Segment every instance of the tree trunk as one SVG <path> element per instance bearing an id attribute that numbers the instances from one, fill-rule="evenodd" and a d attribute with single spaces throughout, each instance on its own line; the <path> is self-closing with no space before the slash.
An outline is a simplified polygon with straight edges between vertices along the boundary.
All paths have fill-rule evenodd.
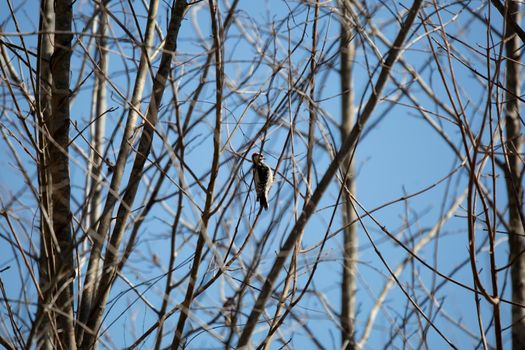
<path id="1" fill-rule="evenodd" d="M 51 95 L 52 81 L 49 62 L 53 51 L 53 39 L 54 21 L 53 2 L 49 0 L 41 1 L 39 30 L 37 76 L 37 91 L 36 95 L 37 105 L 36 113 L 38 121 L 38 160 L 40 215 L 40 243 L 39 266 L 39 283 L 43 293 L 42 297 L 39 301 L 37 316 L 33 327 L 36 333 L 37 348 L 48 350 L 53 348 L 52 335 L 49 321 L 51 316 L 44 306 L 48 303 L 51 298 L 50 290 L 52 263 L 51 253 L 52 249 L 50 218 L 52 214 L 49 196 L 51 192 L 47 166 L 48 158 L 47 146 L 48 142 L 48 136 L 46 132 L 45 123 L 51 119 Z"/>
<path id="2" fill-rule="evenodd" d="M 52 86 L 52 111 L 50 120 L 46 121 L 45 125 L 49 134 L 50 141 L 48 145 L 49 153 L 49 172 L 51 187 L 52 227 L 58 246 L 55 246 L 56 254 L 55 270 L 52 277 L 54 283 L 56 303 L 57 315 L 57 332 L 62 347 L 71 350 L 76 349 L 76 345 L 73 324 L 73 279 L 74 275 L 73 262 L 73 244 L 70 227 L 72 215 L 70 209 L 70 196 L 69 159 L 68 149 L 69 139 L 70 111 L 70 81 L 71 41 L 73 36 L 71 32 L 72 20 L 72 0 L 55 0 L 55 45 L 50 64 L 53 81 Z"/>
<path id="3" fill-rule="evenodd" d="M 506 87 L 507 91 L 506 98 L 506 132 L 507 140 L 505 149 L 507 156 L 506 177 L 509 211 L 509 240 L 512 288 L 512 301 L 520 305 L 525 305 L 525 257 L 523 253 L 525 249 L 524 226 L 523 222 L 522 203 L 523 188 L 521 182 L 522 162 L 519 157 L 522 151 L 522 143 L 519 112 L 519 106 L 517 96 L 520 96 L 520 40 L 509 23 L 508 18 L 519 24 L 520 17 L 518 1 L 509 1 L 506 18 Z M 525 349 L 525 309 L 520 306 L 512 305 L 512 341 L 513 349 Z"/>
<path id="4" fill-rule="evenodd" d="M 343 274 L 341 288 L 341 340 L 343 349 L 355 349 L 355 293 L 356 285 L 355 280 L 356 272 L 357 248 L 356 225 L 349 225 L 355 219 L 355 215 L 350 194 L 355 192 L 354 174 L 351 162 L 352 155 L 348 154 L 344 160 L 341 172 L 345 174 L 343 194 L 344 201 L 343 206 L 343 226 L 346 227 L 344 231 L 343 260 Z M 341 20 L 340 54 L 341 64 L 340 68 L 342 113 L 341 136 L 343 141 L 350 133 L 354 123 L 353 97 L 352 84 L 352 64 L 355 53 L 355 49 L 351 37 L 351 23 L 349 19 L 348 8 L 352 2 L 348 0 L 342 0 L 340 4 Z"/>
<path id="5" fill-rule="evenodd" d="M 101 215 L 102 189 L 102 173 L 104 146 L 105 125 L 106 99 L 107 83 L 106 81 L 108 69 L 107 34 L 108 18 L 107 9 L 104 1 L 99 8 L 100 12 L 97 32 L 98 32 L 96 49 L 98 54 L 98 69 L 95 69 L 95 84 L 93 94 L 93 102 L 91 120 L 91 141 L 88 176 L 87 181 L 88 212 L 86 218 L 86 226 L 92 235 L 95 233 L 95 228 Z M 90 300 L 83 300 L 79 308 L 78 319 L 81 323 L 85 323 L 87 316 L 87 306 L 92 304 L 91 286 L 87 288 L 87 292 L 82 294 L 82 298 L 86 298 Z M 92 275 L 94 281 L 100 280 L 100 262 L 98 258 L 92 261 L 89 271 Z M 80 325 L 76 327 L 77 342 L 81 343 L 84 330 Z"/>
<path id="6" fill-rule="evenodd" d="M 101 6 L 99 18 L 98 36 L 97 40 L 98 64 L 98 68 L 95 72 L 96 79 L 95 82 L 95 96 L 92 117 L 92 130 L 91 149 L 89 171 L 90 176 L 88 180 L 90 184 L 89 189 L 89 194 L 91 198 L 88 211 L 89 219 L 88 227 L 94 227 L 100 216 L 101 212 L 101 189 L 102 173 L 101 175 L 103 161 L 105 126 L 106 99 L 107 84 L 106 79 L 108 71 L 107 38 L 107 30 L 108 18 L 106 6 Z"/>

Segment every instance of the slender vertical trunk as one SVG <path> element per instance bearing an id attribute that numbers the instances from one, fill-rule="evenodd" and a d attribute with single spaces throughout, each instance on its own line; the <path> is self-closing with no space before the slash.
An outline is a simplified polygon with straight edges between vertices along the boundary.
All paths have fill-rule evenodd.
<path id="1" fill-rule="evenodd" d="M 53 37 L 54 22 L 53 1 L 45 0 L 41 2 L 38 45 L 37 81 L 37 105 L 36 112 L 38 124 L 38 161 L 40 213 L 40 245 L 39 268 L 39 282 L 43 292 L 43 299 L 39 301 L 37 315 L 35 320 L 37 348 L 48 350 L 53 348 L 52 337 L 49 320 L 51 316 L 44 306 L 50 299 L 51 265 L 52 261 L 50 253 L 52 248 L 51 230 L 49 219 L 51 215 L 49 180 L 47 164 L 48 160 L 47 143 L 48 145 L 45 123 L 50 120 L 51 110 L 51 93 L 52 81 L 49 62 L 53 51 Z"/>
<path id="2" fill-rule="evenodd" d="M 101 11 L 99 17 L 99 22 L 97 44 L 98 58 L 98 68 L 95 72 L 96 79 L 95 82 L 95 98 L 92 118 L 94 121 L 92 125 L 92 133 L 90 161 L 90 167 L 89 172 L 91 176 L 89 180 L 91 184 L 90 189 L 91 199 L 88 211 L 89 219 L 89 224 L 92 228 L 96 224 L 101 212 L 101 169 L 103 162 L 102 156 L 104 151 L 103 146 L 105 131 L 105 118 L 103 115 L 106 110 L 106 95 L 107 87 L 106 80 L 108 68 L 107 41 L 107 31 L 108 17 L 106 8 L 102 5 Z"/>
<path id="3" fill-rule="evenodd" d="M 98 58 L 98 69 L 95 70 L 95 84 L 93 96 L 93 100 L 91 135 L 92 135 L 90 152 L 87 193 L 91 197 L 88 205 L 87 224 L 88 229 L 93 233 L 101 214 L 102 172 L 104 146 L 105 124 L 105 116 L 103 115 L 106 110 L 106 97 L 107 85 L 106 80 L 108 68 L 107 40 L 106 36 L 107 32 L 108 20 L 107 10 L 104 2 L 100 6 L 100 10 L 98 26 L 97 46 Z M 94 259 L 90 270 L 94 275 L 94 280 L 99 280 L 100 266 L 100 259 Z M 83 328 L 79 325 L 76 330 L 77 340 L 80 344 L 83 336 Z M 86 312 L 79 313 L 79 322 L 86 322 Z M 84 293 L 81 297 L 93 299 L 91 293 Z M 83 305 L 90 305 L 93 300 L 87 300 Z"/>
<path id="4" fill-rule="evenodd" d="M 343 275 L 341 287 L 341 340 L 343 349 L 355 349 L 355 291 L 356 287 L 355 283 L 357 252 L 357 248 L 356 225 L 349 225 L 355 218 L 354 210 L 352 204 L 351 198 L 348 192 L 355 193 L 354 173 L 350 164 L 351 160 L 351 154 L 348 154 L 343 162 L 342 173 L 347 175 L 344 181 L 343 226 L 345 226 L 343 237 Z M 353 98 L 352 83 L 352 68 L 355 51 L 354 45 L 351 39 L 351 27 L 348 14 L 348 7 L 352 5 L 350 0 L 342 0 L 340 4 L 341 17 L 340 56 L 341 64 L 340 68 L 342 116 L 341 131 L 341 137 L 343 141 L 351 132 L 354 122 Z M 351 168 L 347 172 L 349 165 Z"/>
<path id="5" fill-rule="evenodd" d="M 519 106 L 517 96 L 520 96 L 520 41 L 507 19 L 506 32 L 506 87 L 507 91 L 506 102 L 506 134 L 507 138 L 506 149 L 508 163 L 506 180 L 509 206 L 509 241 L 511 268 L 512 292 L 512 301 L 520 305 L 525 304 L 525 255 L 523 255 L 525 248 L 524 228 L 522 208 L 523 189 L 521 179 L 522 164 L 520 157 L 522 150 L 522 140 L 519 115 Z M 512 305 L 512 341 L 513 349 L 525 349 L 525 310 L 520 306 Z M 520 17 L 518 1 L 508 1 L 507 18 L 519 23 Z"/>
<path id="6" fill-rule="evenodd" d="M 68 151 L 70 116 L 70 80 L 71 42 L 73 36 L 71 32 L 72 22 L 72 0 L 55 0 L 55 40 L 54 51 L 50 62 L 52 78 L 52 96 L 51 103 L 52 111 L 50 119 L 45 123 L 51 140 L 48 145 L 49 153 L 49 172 L 51 184 L 52 228 L 58 244 L 55 255 L 56 265 L 53 278 L 55 283 L 57 316 L 58 335 L 62 347 L 71 350 L 76 349 L 76 345 L 73 324 L 73 243 L 70 226 L 72 216 L 70 208 L 70 198 L 69 157 Z"/>

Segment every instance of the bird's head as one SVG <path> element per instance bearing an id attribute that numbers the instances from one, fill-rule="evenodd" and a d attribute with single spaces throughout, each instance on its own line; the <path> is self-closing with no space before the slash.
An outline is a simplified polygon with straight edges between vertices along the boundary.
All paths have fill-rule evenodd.
<path id="1" fill-rule="evenodd" d="M 252 160 L 256 165 L 264 159 L 264 155 L 261 153 L 254 152 L 252 155 Z"/>

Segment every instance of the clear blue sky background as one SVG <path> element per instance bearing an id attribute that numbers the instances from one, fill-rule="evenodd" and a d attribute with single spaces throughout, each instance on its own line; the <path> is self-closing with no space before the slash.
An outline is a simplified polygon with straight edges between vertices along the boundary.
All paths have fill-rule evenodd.
<path id="1" fill-rule="evenodd" d="M 373 124 L 388 109 L 387 115 L 359 142 L 355 160 L 357 174 L 357 199 L 368 210 L 436 183 L 460 164 L 457 157 L 442 139 L 414 109 L 401 104 L 393 106 L 385 100 L 396 99 L 399 91 L 389 83 L 369 125 Z M 398 202 L 375 213 L 374 217 L 400 239 L 429 230 L 465 187 L 467 174 L 461 169 L 451 179 L 406 202 Z M 158 205 L 151 214 L 139 237 L 140 251 L 130 259 L 126 275 L 134 284 L 149 281 L 138 289 L 156 306 L 160 305 L 159 293 L 164 287 L 164 279 L 150 280 L 166 271 L 148 262 L 148 254 L 158 254 L 164 269 L 167 265 L 169 225 L 173 219 L 172 212 Z M 105 324 L 117 348 L 128 345 L 155 321 L 155 316 L 120 279 L 115 286 Z M 204 40 L 211 46 L 208 9 L 202 2 L 189 11 L 181 28 L 177 60 L 173 73 L 180 77 L 180 101 L 184 101 L 192 92 L 199 80 L 190 70 L 204 62 L 203 49 L 192 21 L 199 24 Z M 366 318 L 389 274 L 375 253 L 363 230 L 358 228 L 359 242 L 357 337 L 361 336 Z M 465 210 L 461 209 L 442 228 L 434 261 L 435 241 L 420 252 L 419 256 L 446 275 L 468 256 Z M 316 289 L 325 294 L 327 304 L 338 313 L 340 306 L 341 257 L 342 239 L 340 233 L 328 242 L 314 280 Z M 297 4 L 271 0 L 264 2 L 241 2 L 237 16 L 246 24 L 250 37 L 267 36 L 272 21 L 279 24 Z M 435 295 L 444 313 L 478 335 L 474 297 L 471 292 L 448 283 Z M 381 348 L 389 339 L 392 319 L 399 325 L 409 302 L 396 285 L 387 297 L 366 347 L 372 349 Z M 233 24 L 224 44 L 228 79 L 235 82 L 248 74 L 251 60 L 259 55 Z M 327 315 L 318 298 L 307 297 L 296 307 L 327 348 L 338 348 L 339 332 Z M 186 160 L 198 174 L 205 174 L 211 163 L 213 115 L 193 131 L 186 138 L 192 140 Z M 480 51 L 487 46 L 484 26 L 463 10 L 457 19 L 451 17 L 460 8 L 452 5 L 449 13 L 441 12 L 444 21 L 453 20 L 446 30 Z M 437 95 L 445 101 L 446 96 L 434 63 L 428 64 L 429 51 L 427 37 L 419 37 L 404 55 L 404 59 L 419 70 Z M 8 199 L 26 186 L 4 141 L 0 139 L 0 193 L 4 206 Z M 339 78 L 336 70 L 320 72 L 317 77 L 320 106 L 335 122 L 340 120 Z M 455 73 L 468 104 L 467 111 L 475 126 L 482 113 L 476 109 L 486 94 L 484 87 L 468 69 L 454 62 Z M 355 99 L 356 108 L 365 103 L 370 92 L 367 64 L 375 68 L 377 59 L 366 45 L 367 63 L 362 47 L 358 48 L 354 69 Z M 417 278 L 428 288 L 434 275 L 419 263 L 406 268 L 399 279 L 428 313 L 427 293 L 418 286 Z M 325 57 L 336 54 L 338 46 L 339 26 L 336 14 L 323 9 L 319 27 L 319 52 L 326 37 Z M 368 218 L 364 222 L 392 270 L 406 257 L 406 252 L 384 235 Z M 19 298 L 20 282 L 11 247 L 4 240 L 0 244 L 0 267 L 12 266 L 1 275 L 10 297 Z M 289 232 L 294 218 L 291 206 L 270 239 L 263 256 L 262 273 L 269 270 L 280 243 Z M 331 213 L 329 208 L 318 211 L 307 226 L 302 246 L 308 247 L 320 241 L 325 232 Z M 72 105 L 72 117 L 81 129 L 89 121 L 92 79 L 90 77 Z M 264 121 L 249 110 L 241 129 L 232 140 L 231 148 L 238 153 Z M 30 0 L 20 4 L 17 12 L 22 32 L 36 32 L 38 22 L 37 1 Z M 442 314 L 435 318 L 435 324 L 461 349 L 475 347 L 477 343 L 449 323 Z M 265 147 L 269 164 L 275 166 L 287 132 L 285 127 L 274 126 L 270 129 L 269 140 Z M 113 53 L 110 57 L 111 78 L 122 91 L 128 91 L 134 82 L 126 79 L 123 60 Z M 71 163 L 71 176 L 74 186 L 74 196 L 80 199 L 86 176 L 85 164 L 77 152 L 72 151 L 76 161 Z M 224 100 L 223 141 L 245 108 L 233 100 Z M 302 330 L 290 319 L 283 330 L 294 348 L 311 346 Z M 307 14 L 302 4 L 289 20 L 291 41 L 299 40 Z M 225 298 L 218 286 L 196 300 L 195 305 L 220 307 Z M 120 108 L 107 116 L 108 127 L 112 129 L 123 110 L 121 99 L 109 88 L 107 106 Z M 459 53 L 470 58 L 471 67 L 486 74 L 485 61 L 463 45 L 453 42 Z M 310 23 L 304 47 L 292 56 L 293 67 L 300 71 L 307 62 L 311 28 Z M 18 203 L 10 209 L 23 217 L 27 229 L 36 224 L 36 206 L 22 208 Z M 275 55 L 279 61 L 287 55 L 286 24 L 279 33 Z M 210 108 L 214 102 L 214 82 L 209 82 L 201 99 L 200 111 Z M 112 1 L 110 7 L 136 36 L 136 29 L 129 14 L 123 15 L 121 5 Z M 4 32 L 15 32 L 14 24 L 7 12 L 6 1 L 1 1 L 1 18 Z M 411 90 L 425 109 L 442 113 L 414 84 Z M 502 235 L 496 252 L 499 266 L 506 264 L 508 251 L 506 236 Z M 279 205 L 290 205 L 291 186 L 278 177 L 275 186 L 283 187 Z M 262 67 L 254 77 L 252 90 L 256 91 L 272 72 L 268 67 Z M 467 264 L 452 277 L 468 285 L 472 285 L 471 266 Z M 307 104 L 302 103 L 295 126 L 303 131 L 308 129 Z M 322 176 L 329 161 L 327 153 L 320 150 L 315 161 L 318 177 Z M 429 330 L 427 344 L 432 349 L 444 349 L 446 345 L 434 330 Z M 459 129 L 443 118 L 441 123 L 455 144 L 460 146 Z M 318 207 L 323 208 L 334 204 L 338 189 L 334 182 Z M 213 347 L 212 338 L 200 334 L 191 344 L 192 348 Z M 1 126 L 5 131 L 16 120 L 10 111 L 4 110 L 0 117 Z M 305 147 L 301 140 L 296 140 L 296 156 L 301 168 L 305 167 Z M 281 97 L 286 93 L 286 78 L 277 76 L 273 93 Z M 133 54 L 138 57 L 139 50 L 123 40 L 120 45 L 132 69 L 129 59 Z M 374 16 L 374 22 L 381 23 L 392 20 L 392 13 L 383 7 Z M 168 109 L 161 117 L 159 127 L 161 133 L 167 133 L 167 120 L 173 120 L 173 111 Z M 411 84 L 410 76 L 398 65 L 394 69 L 395 77 L 404 84 Z M 74 13 L 90 13 L 91 1 L 77 0 Z M 72 65 L 74 80 L 79 76 L 81 50 L 78 46 Z M 36 185 L 37 180 L 28 156 L 15 144 Z M 259 225 L 254 237 L 261 238 L 272 214 L 270 211 Z M 183 249 L 177 259 L 181 263 L 191 256 L 194 241 Z M 159 13 L 159 28 L 166 29 L 166 4 L 162 2 Z M 392 41 L 397 33 L 398 25 L 389 24 L 382 33 Z M 510 307 L 502 304 L 503 327 L 510 325 Z M 479 267 L 488 270 L 487 251 L 479 253 Z M 224 164 L 219 181 L 219 190 L 232 169 Z M 172 296 L 172 306 L 182 301 L 184 289 L 178 289 Z M 490 322 L 491 309 L 484 303 L 482 308 L 485 325 Z M 35 34 L 23 37 L 30 49 L 36 49 Z M 176 188 L 166 181 L 160 193 L 172 193 Z M 493 25 L 501 30 L 500 16 L 492 10 Z M 113 24 L 111 36 L 124 37 L 124 32 Z M 310 267 L 317 254 L 315 250 L 304 256 Z M 186 273 L 191 265 L 186 263 L 174 274 L 179 277 Z M 339 135 L 334 123 L 328 122 L 328 126 L 339 144 Z M 407 41 L 412 42 L 425 31 L 420 27 Z M 497 180 L 497 191 L 503 195 L 504 183 L 501 177 Z M 184 218 L 195 224 L 189 205 Z M 164 152 L 157 136 L 154 153 Z M 254 219 L 254 197 L 250 205 L 249 221 Z M 196 315 L 206 322 L 206 310 L 199 310 Z M 505 196 L 498 195 L 499 208 L 504 208 Z M 415 335 L 407 341 L 417 348 L 418 339 Z M 339 214 L 331 231 L 341 228 Z M 117 133 L 113 140 L 117 149 L 122 134 Z M 143 15 L 142 5 L 134 0 L 135 9 Z M 79 138 L 76 143 L 86 152 L 86 143 Z M 176 205 L 176 197 L 166 202 L 173 210 Z M 175 326 L 177 315 L 169 320 L 167 328 Z M 377 46 L 384 56 L 387 49 L 376 40 Z M 265 53 L 271 58 L 274 49 L 273 42 Z M 172 93 L 167 93 L 163 101 L 167 108 Z M 266 99 L 263 95 L 255 102 L 263 107 Z M 251 168 L 247 161 L 241 170 L 247 174 Z M 394 346 L 402 347 L 402 339 L 395 337 Z M 500 287 L 507 278 L 507 273 L 501 272 Z M 503 297 L 509 298 L 509 285 L 503 289 Z M 7 234 L 5 221 L 0 221 L 2 233 Z M 34 205 L 31 195 L 26 191 L 23 196 Z M 416 329 L 413 317 L 406 329 Z M 37 236 L 36 225 L 27 235 Z M 252 252 L 253 244 L 246 249 L 245 258 Z M 504 338 L 508 344 L 511 330 L 507 330 Z M 173 142 L 177 136 L 170 132 L 167 137 Z M 84 76 L 93 69 L 88 62 Z M 488 274 L 482 273 L 483 281 L 488 284 Z M 20 43 L 16 37 L 8 36 L 13 43 Z M 479 242 L 486 233 L 479 229 Z M 137 199 L 145 195 L 143 185 Z M 226 280 L 225 292 L 232 291 Z M 412 105 L 405 97 L 400 103 Z M 443 52 L 439 51 L 440 59 L 445 63 Z M 202 203 L 204 198 L 198 195 L 197 202 Z M 286 113 L 282 117 L 285 122 L 290 116 Z M 78 133 L 72 127 L 71 137 Z M 301 285 L 307 277 L 301 274 Z M 75 30 L 82 29 L 80 20 Z M 388 4 L 400 8 L 401 3 Z M 146 19 L 140 18 L 142 29 Z M 223 160 L 231 155 L 225 151 Z M 490 331 L 487 339 L 494 341 Z M 150 340 L 143 348 L 152 346 Z M 295 113 L 295 102 L 290 113 Z M 181 106 L 186 112 L 187 103 Z"/>

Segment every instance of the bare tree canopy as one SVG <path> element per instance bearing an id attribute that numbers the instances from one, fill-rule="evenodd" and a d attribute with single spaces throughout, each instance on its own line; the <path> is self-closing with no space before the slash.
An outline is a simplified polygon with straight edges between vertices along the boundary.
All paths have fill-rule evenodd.
<path id="1" fill-rule="evenodd" d="M 525 349 L 525 303 L 524 126 L 521 69 L 525 32 L 521 22 L 523 7 L 518 0 L 446 1 L 429 0 L 393 1 L 336 0 L 332 1 L 147 0 L 0 0 L 0 301 L 0 346 L 9 349 L 311 349 L 442 348 Z"/>

